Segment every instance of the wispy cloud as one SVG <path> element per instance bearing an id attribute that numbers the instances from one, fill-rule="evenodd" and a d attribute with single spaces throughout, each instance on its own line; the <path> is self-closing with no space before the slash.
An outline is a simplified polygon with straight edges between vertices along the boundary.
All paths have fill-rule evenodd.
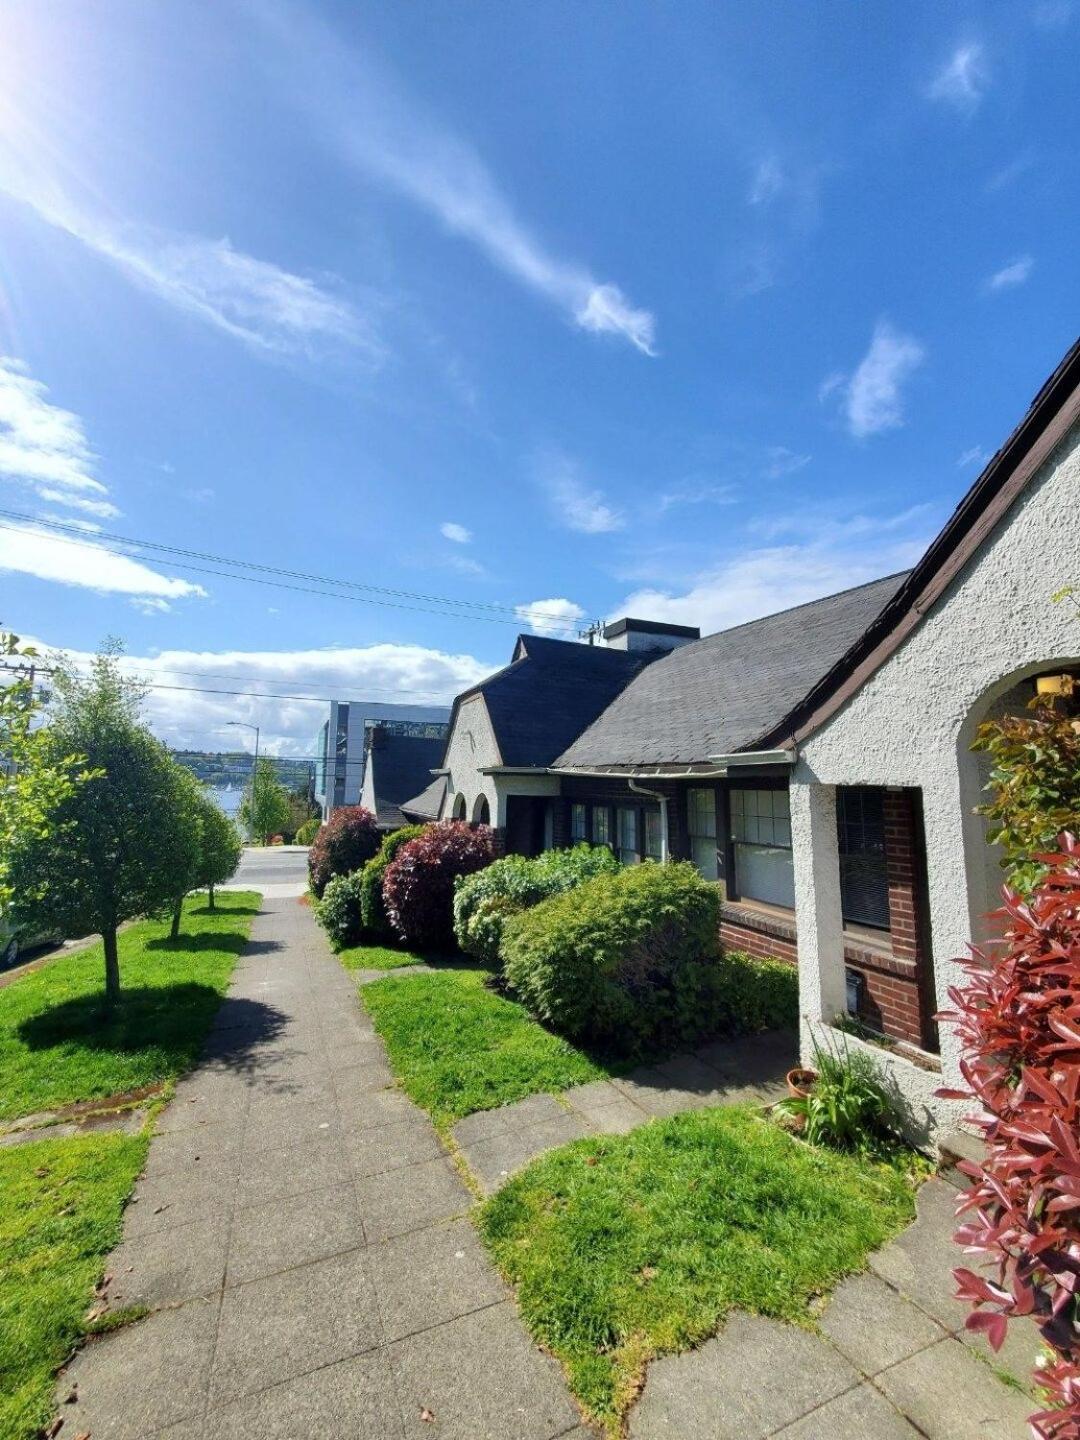
<path id="1" fill-rule="evenodd" d="M 143 603 L 154 599 L 156 609 L 167 608 L 172 600 L 206 596 L 206 591 L 199 585 L 160 573 L 133 556 L 117 553 L 89 540 L 69 540 L 30 524 L 10 524 L 5 523 L 0 530 L 0 571 L 20 573 L 46 581 L 107 594 L 118 594 Z"/>
<path id="2" fill-rule="evenodd" d="M 1023 255 L 992 274 L 986 281 L 986 288 L 992 292 L 1018 287 L 1026 282 L 1030 276 L 1034 266 L 1034 258 L 1029 255 Z"/>
<path id="3" fill-rule="evenodd" d="M 541 483 L 546 491 L 555 517 L 565 528 L 584 534 L 603 534 L 623 529 L 626 517 L 609 503 L 601 490 L 589 486 L 580 479 L 576 463 L 566 456 L 554 456 L 544 461 L 541 467 Z"/>
<path id="4" fill-rule="evenodd" d="M 796 472 L 805 467 L 812 459 L 811 454 L 795 452 L 785 446 L 772 446 L 767 449 L 763 473 L 764 477 L 770 479 L 779 479 Z"/>
<path id="5" fill-rule="evenodd" d="M 472 532 L 463 525 L 457 522 L 447 521 L 440 524 L 440 533 L 447 539 L 458 544 L 469 544 L 472 539 Z"/>
<path id="6" fill-rule="evenodd" d="M 979 105 L 988 87 L 990 77 L 982 45 L 976 42 L 967 42 L 958 46 L 942 69 L 933 78 L 928 91 L 930 98 L 947 103 L 962 111 L 972 112 Z"/>
<path id="7" fill-rule="evenodd" d="M 868 351 L 850 377 L 842 372 L 830 374 L 819 389 L 819 398 L 823 400 L 839 394 L 843 415 L 849 432 L 859 439 L 901 426 L 904 422 L 903 387 L 926 357 L 923 346 L 911 336 L 898 331 L 884 319 L 877 322 Z"/>
<path id="8" fill-rule="evenodd" d="M 770 155 L 760 160 L 754 169 L 747 198 L 749 204 L 754 206 L 766 204 L 782 193 L 787 182 L 784 170 L 776 156 Z"/>
<path id="9" fill-rule="evenodd" d="M 557 635 L 561 638 L 572 638 L 565 633 L 574 627 L 587 614 L 583 608 L 570 600 L 561 597 L 537 600 L 515 608 L 520 619 L 535 633 L 543 635 Z"/>
<path id="10" fill-rule="evenodd" d="M 976 445 L 964 450 L 957 459 L 957 468 L 965 468 L 971 465 L 978 465 L 980 468 L 986 464 L 990 457 L 989 453 L 985 451 L 983 447 Z"/>
<path id="11" fill-rule="evenodd" d="M 1032 152 L 1026 151 L 991 173 L 984 185 L 984 190 L 988 193 L 994 193 L 1010 186 L 1035 165 L 1035 157 Z"/>
<path id="12" fill-rule="evenodd" d="M 555 255 L 520 218 L 477 152 L 467 141 L 445 127 L 369 56 L 349 47 L 340 35 L 294 5 L 259 5 L 254 12 L 276 36 L 283 63 L 287 57 L 293 97 L 352 165 L 433 215 L 447 230 L 472 242 L 497 266 L 527 288 L 556 304 L 581 330 L 620 337 L 645 355 L 655 355 L 656 327 L 652 312 L 634 305 L 618 284 L 598 279 L 585 264 Z"/>
<path id="13" fill-rule="evenodd" d="M 346 346 L 376 363 L 384 354 L 371 326 L 348 302 L 314 280 L 248 254 L 234 247 L 229 239 L 180 234 L 126 222 L 115 223 L 84 210 L 54 191 L 50 196 L 11 187 L 0 174 L 0 187 L 30 207 L 40 219 L 75 238 L 90 250 L 115 265 L 131 282 L 168 304 L 265 354 L 314 354 L 329 343 Z"/>
<path id="14" fill-rule="evenodd" d="M 659 516 L 677 508 L 704 504 L 727 505 L 735 503 L 737 496 L 736 486 L 728 483 L 720 483 L 704 480 L 698 481 L 692 479 L 674 488 L 661 492 L 656 497 L 651 508 Z"/>

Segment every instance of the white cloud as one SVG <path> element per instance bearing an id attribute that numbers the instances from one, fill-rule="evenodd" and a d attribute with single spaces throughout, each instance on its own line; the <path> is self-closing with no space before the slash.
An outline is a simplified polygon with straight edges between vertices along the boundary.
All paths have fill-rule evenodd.
<path id="1" fill-rule="evenodd" d="M 988 86 L 989 78 L 983 47 L 977 43 L 965 43 L 958 46 L 948 61 L 931 82 L 928 93 L 930 98 L 948 103 L 961 110 L 972 111 L 978 106 Z"/>
<path id="2" fill-rule="evenodd" d="M 372 362 L 381 358 L 382 349 L 370 325 L 346 301 L 313 280 L 236 249 L 227 237 L 214 238 L 173 232 L 111 218 L 102 211 L 73 199 L 39 170 L 21 165 L 10 148 L 0 151 L 0 190 L 29 207 L 42 221 L 67 234 L 115 266 L 134 284 L 165 302 L 264 353 L 282 354 L 309 353 L 332 342 L 364 351 Z"/>
<path id="3" fill-rule="evenodd" d="M 876 325 L 869 349 L 851 376 L 835 373 L 826 378 L 819 390 L 819 399 L 824 400 L 839 393 L 841 406 L 850 433 L 858 439 L 903 425 L 903 386 L 925 358 L 925 351 L 917 340 L 896 330 L 884 319 Z"/>
<path id="4" fill-rule="evenodd" d="M 472 539 L 472 532 L 460 523 L 448 521 L 440 524 L 440 532 L 447 539 L 455 543 L 464 545 L 470 543 Z"/>
<path id="5" fill-rule="evenodd" d="M 47 386 L 32 377 L 25 363 L 13 357 L 0 357 L 0 477 L 23 484 L 54 503 L 70 504 L 66 491 L 107 495 L 107 488 L 93 473 L 95 458 L 78 415 L 49 402 Z"/>
<path id="6" fill-rule="evenodd" d="M 986 283 L 987 289 L 993 292 L 1019 286 L 1025 283 L 1030 275 L 1034 266 L 1034 258 L 1029 255 L 1023 255 L 991 275 Z"/>
<path id="7" fill-rule="evenodd" d="M 85 514 L 93 515 L 103 519 L 116 518 L 122 512 L 108 500 L 94 500 L 81 496 L 69 495 L 61 491 L 42 486 L 37 492 L 39 498 L 47 502 L 63 505 L 77 510 Z"/>
<path id="8" fill-rule="evenodd" d="M 794 473 L 805 467 L 812 458 L 810 454 L 795 452 L 784 446 L 771 446 L 767 452 L 763 475 L 769 479 L 778 479 Z"/>
<path id="9" fill-rule="evenodd" d="M 700 626 L 704 635 L 831 594 L 911 566 L 923 551 L 928 537 L 917 530 L 922 507 L 895 518 L 895 524 L 858 516 L 827 529 L 822 536 L 803 543 L 776 544 L 751 549 L 700 572 L 683 593 L 655 587 L 642 588 L 627 597 L 616 613 L 637 615 L 641 618 Z M 882 531 L 891 537 L 884 543 L 874 543 Z M 912 531 L 906 539 L 897 532 Z"/>
<path id="10" fill-rule="evenodd" d="M 360 647 L 262 651 L 225 651 L 165 650 L 150 656 L 128 656 L 123 663 L 125 670 L 155 685 L 181 688 L 148 690 L 143 712 L 155 733 L 175 747 L 235 749 L 243 732 L 226 725 L 231 719 L 261 726 L 260 748 L 268 753 L 311 757 L 315 735 L 326 718 L 329 698 L 424 704 L 449 704 L 454 695 L 476 683 L 496 667 L 467 654 L 455 654 L 414 645 L 383 644 Z M 263 698 L 259 694 L 221 695 L 196 693 L 214 688 L 250 692 L 265 691 L 298 698 Z M 74 663 L 81 666 L 91 658 L 85 653 L 69 652 Z M 35 643 L 43 650 L 50 648 L 39 638 Z"/>
<path id="11" fill-rule="evenodd" d="M 567 640 L 572 637 L 567 633 L 587 614 L 582 607 L 564 597 L 538 600 L 516 607 L 516 612 L 523 622 L 535 633 L 543 635 L 553 635 Z"/>
<path id="12" fill-rule="evenodd" d="M 329 139 L 354 166 L 435 216 L 448 231 L 472 242 L 498 267 L 529 289 L 555 303 L 580 329 L 622 337 L 643 354 L 655 355 L 655 321 L 651 312 L 633 306 L 618 285 L 597 279 L 585 265 L 556 256 L 523 223 L 474 148 L 433 118 L 367 55 L 348 47 L 337 32 L 290 4 L 262 4 L 252 11 L 277 37 L 283 74 L 287 74 L 297 104 L 320 123 Z"/>
<path id="13" fill-rule="evenodd" d="M 608 503 L 601 490 L 588 487 L 579 479 L 575 463 L 566 456 L 557 456 L 545 462 L 542 468 L 541 482 L 547 491 L 556 518 L 566 528 L 580 533 L 591 534 L 608 533 L 622 529 L 626 523 L 624 515 Z"/>
<path id="14" fill-rule="evenodd" d="M 982 468 L 991 456 L 980 446 L 976 445 L 968 448 L 957 459 L 957 468 L 965 468 L 970 465 L 974 464 Z"/>
<path id="15" fill-rule="evenodd" d="M 143 599 L 153 597 L 164 601 L 207 595 L 202 587 L 182 579 L 161 574 L 131 556 L 116 553 L 90 541 L 65 539 L 35 526 L 4 522 L 0 527 L 0 571 L 16 572 L 57 583 L 107 593 L 115 593 Z"/>
<path id="16" fill-rule="evenodd" d="M 704 504 L 729 505 L 736 502 L 737 494 L 735 486 L 731 484 L 706 481 L 690 481 L 675 489 L 662 492 L 656 496 L 652 509 L 657 514 L 662 515 L 677 507 Z"/>

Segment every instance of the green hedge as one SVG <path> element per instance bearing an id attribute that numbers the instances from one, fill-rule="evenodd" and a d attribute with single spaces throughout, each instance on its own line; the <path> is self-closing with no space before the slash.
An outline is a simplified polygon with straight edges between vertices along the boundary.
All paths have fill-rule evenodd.
<path id="1" fill-rule="evenodd" d="M 514 854 L 498 860 L 483 870 L 458 881 L 453 902 L 455 936 L 460 950 L 494 968 L 500 963 L 500 944 L 505 923 L 508 918 L 554 895 L 568 891 L 593 876 L 616 871 L 620 864 L 608 847 L 582 844 L 569 849 L 550 850 L 535 859 Z"/>
<path id="2" fill-rule="evenodd" d="M 320 821 L 316 819 L 310 819 L 302 824 L 298 829 L 295 836 L 295 843 L 304 846 L 310 846 L 317 835 L 320 827 Z"/>
<path id="3" fill-rule="evenodd" d="M 536 1016 L 567 1037 L 631 1052 L 664 1044 L 684 1042 L 715 1028 L 710 1013 L 719 956 L 718 932 L 720 901 L 718 888 L 704 880 L 691 864 L 684 862 L 666 865 L 646 864 L 597 876 L 506 921 L 501 951 L 507 981 Z"/>
<path id="4" fill-rule="evenodd" d="M 361 910 L 361 870 L 351 874 L 334 876 L 327 883 L 322 899 L 314 902 L 315 913 L 336 950 L 356 944 L 362 939 L 364 929 Z"/>
<path id="5" fill-rule="evenodd" d="M 382 882 L 386 870 L 402 846 L 422 833 L 426 827 L 422 825 L 410 825 L 390 833 L 383 838 L 379 851 L 364 867 L 361 873 L 360 888 L 361 917 L 364 930 L 379 943 L 397 943 L 397 938 L 389 924 L 383 899 Z"/>
<path id="6" fill-rule="evenodd" d="M 798 1022 L 798 975 L 795 966 L 777 959 L 759 959 L 741 952 L 725 951 L 715 964 L 710 982 L 709 1008 L 716 1032 L 735 1035 L 776 1028 L 794 1028 Z"/>

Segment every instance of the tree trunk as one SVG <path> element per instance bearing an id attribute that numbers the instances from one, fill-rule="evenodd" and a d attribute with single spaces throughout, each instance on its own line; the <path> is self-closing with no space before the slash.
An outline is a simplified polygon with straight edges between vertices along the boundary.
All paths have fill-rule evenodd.
<path id="1" fill-rule="evenodd" d="M 208 887 L 209 894 L 208 905 L 208 909 L 212 911 L 215 910 L 214 884 L 210 883 Z"/>
<path id="2" fill-rule="evenodd" d="M 177 900 L 173 913 L 170 935 L 170 941 L 176 941 L 179 937 L 180 932 L 181 912 L 183 896 Z"/>
<path id="3" fill-rule="evenodd" d="M 118 1001 L 120 993 L 120 978 L 117 947 L 117 930 L 115 925 L 102 931 L 102 935 L 105 959 L 105 998 L 106 1008 L 112 1009 Z"/>

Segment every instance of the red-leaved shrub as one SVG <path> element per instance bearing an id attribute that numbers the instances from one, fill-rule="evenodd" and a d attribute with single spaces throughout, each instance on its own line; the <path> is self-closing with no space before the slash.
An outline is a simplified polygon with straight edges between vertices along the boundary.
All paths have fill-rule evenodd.
<path id="1" fill-rule="evenodd" d="M 471 827 L 463 822 L 445 822 L 429 826 L 422 835 L 404 845 L 387 868 L 383 880 L 383 896 L 386 913 L 394 932 L 411 948 L 450 951 L 454 949 L 453 910 L 454 883 L 457 877 L 474 873 L 490 864 L 494 858 L 491 830 L 485 826 Z"/>
<path id="2" fill-rule="evenodd" d="M 1003 1342 L 1010 1317 L 1032 1316 L 1057 1359 L 1036 1375 L 1052 1406 L 1030 1417 L 1033 1434 L 1046 1440 L 1080 1440 L 1080 846 L 1072 835 L 1062 835 L 1058 853 L 1036 857 L 1050 868 L 1026 902 L 1006 887 L 1002 916 L 1006 921 L 1004 950 L 991 956 L 977 951 L 963 965 L 967 982 L 948 991 L 955 1009 L 938 1017 L 954 1023 L 964 1051 L 959 1066 L 970 1090 L 939 1090 L 944 1099 L 978 1098 L 985 1112 L 973 1118 L 984 1132 L 988 1153 L 982 1165 L 961 1164 L 973 1183 L 959 1201 L 958 1214 L 968 1216 L 955 1238 L 967 1252 L 981 1257 L 988 1274 L 957 1268 L 958 1297 L 972 1304 L 966 1328 L 984 1333 L 995 1351 Z"/>
<path id="3" fill-rule="evenodd" d="M 329 880 L 336 875 L 350 874 L 359 869 L 378 852 L 382 839 L 373 813 L 361 805 L 336 809 L 325 824 L 321 826 L 309 850 L 308 861 L 310 885 L 316 897 L 321 899 Z"/>

